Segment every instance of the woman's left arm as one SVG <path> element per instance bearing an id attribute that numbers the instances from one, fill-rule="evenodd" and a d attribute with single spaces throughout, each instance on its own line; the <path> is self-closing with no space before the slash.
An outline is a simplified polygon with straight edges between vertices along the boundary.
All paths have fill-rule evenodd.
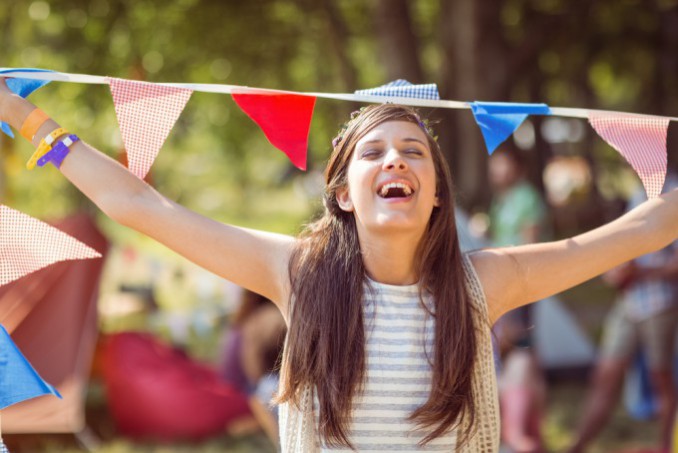
<path id="1" fill-rule="evenodd" d="M 491 322 L 495 321 L 507 311 L 544 298 L 560 292 L 592 278 L 620 264 L 642 255 L 661 249 L 678 238 L 678 189 L 646 202 L 614 221 L 573 238 L 552 242 L 477 251 L 470 256 L 485 291 Z"/>

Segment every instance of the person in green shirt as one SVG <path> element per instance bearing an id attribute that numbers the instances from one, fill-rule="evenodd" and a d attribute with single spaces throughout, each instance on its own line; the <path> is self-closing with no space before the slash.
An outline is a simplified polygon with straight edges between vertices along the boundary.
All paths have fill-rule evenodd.
<path id="1" fill-rule="evenodd" d="M 513 452 L 534 453 L 543 451 L 540 424 L 545 395 L 545 384 L 538 362 L 531 348 L 531 310 L 527 307 L 522 307 L 506 314 L 497 324 L 498 330 L 499 348 L 502 358 L 502 365 L 499 377 L 499 383 L 502 425 L 502 440 Z M 492 155 L 489 162 L 489 178 L 495 195 L 490 208 L 490 233 L 493 246 L 504 247 L 537 242 L 545 239 L 546 207 L 538 191 L 525 179 L 525 163 L 519 151 L 511 148 L 502 148 Z"/>

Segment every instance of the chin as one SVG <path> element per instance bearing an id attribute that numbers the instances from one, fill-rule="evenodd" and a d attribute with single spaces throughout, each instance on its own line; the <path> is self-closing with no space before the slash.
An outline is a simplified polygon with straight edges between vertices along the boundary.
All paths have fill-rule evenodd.
<path id="1" fill-rule="evenodd" d="M 422 231 L 426 228 L 426 224 L 422 224 L 421 220 L 403 216 L 395 215 L 393 216 L 379 216 L 372 225 L 370 229 L 379 230 L 385 232 L 415 232 Z"/>

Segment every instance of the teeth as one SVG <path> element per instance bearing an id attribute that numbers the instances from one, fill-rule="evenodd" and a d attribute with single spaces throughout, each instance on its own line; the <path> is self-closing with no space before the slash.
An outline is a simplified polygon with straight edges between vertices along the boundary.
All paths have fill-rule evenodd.
<path id="1" fill-rule="evenodd" d="M 392 182 L 394 183 L 390 183 L 386 184 L 381 188 L 380 193 L 381 196 L 386 196 L 386 195 L 391 188 L 398 188 L 402 189 L 406 196 L 408 196 L 412 194 L 412 190 L 410 186 L 403 183 L 397 182 Z"/>

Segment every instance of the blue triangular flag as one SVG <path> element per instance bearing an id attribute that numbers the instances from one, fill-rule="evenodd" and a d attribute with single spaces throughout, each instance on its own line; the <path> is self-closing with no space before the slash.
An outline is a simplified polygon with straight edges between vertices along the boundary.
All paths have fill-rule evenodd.
<path id="1" fill-rule="evenodd" d="M 406 97 L 431 100 L 439 100 L 440 98 L 437 85 L 433 83 L 429 84 L 423 84 L 415 85 L 406 80 L 399 79 L 378 87 L 369 89 L 355 91 L 355 94 L 360 95 L 386 96 L 401 97 Z"/>
<path id="2" fill-rule="evenodd" d="M 38 89 L 49 83 L 51 81 L 19 78 L 13 78 L 5 80 L 11 91 L 25 98 L 33 92 Z M 0 74 L 4 73 L 20 71 L 25 72 L 53 72 L 53 71 L 31 68 L 16 68 L 12 69 L 8 69 L 0 70 Z M 0 129 L 6 134 L 12 138 L 15 138 L 8 124 L 0 121 Z"/>
<path id="3" fill-rule="evenodd" d="M 46 394 L 52 394 L 60 398 L 62 397 L 55 388 L 43 380 L 20 351 L 12 340 L 8 333 L 2 325 L 0 325 L 0 410 L 19 402 Z"/>
<path id="4" fill-rule="evenodd" d="M 486 144 L 489 154 L 492 154 L 497 147 L 502 143 L 519 127 L 529 114 L 551 115 L 551 112 L 547 104 L 526 104 L 514 103 L 480 102 L 475 101 L 470 104 L 475 119 L 480 128 Z"/>

